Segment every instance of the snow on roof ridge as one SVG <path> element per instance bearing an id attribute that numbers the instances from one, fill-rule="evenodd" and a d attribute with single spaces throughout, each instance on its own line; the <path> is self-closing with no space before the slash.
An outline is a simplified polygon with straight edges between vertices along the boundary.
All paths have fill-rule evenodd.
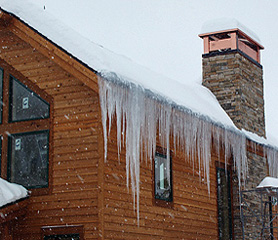
<path id="1" fill-rule="evenodd" d="M 119 55 L 97 44 L 76 32 L 66 25 L 55 18 L 54 16 L 50 15 L 28 1 L 23 6 L 20 0 L 16 0 L 10 1 L 0 0 L 1 7 L 14 14 L 23 21 L 28 24 L 49 39 L 69 53 L 98 72 L 114 72 L 122 76 L 129 81 L 142 86 L 169 99 L 192 110 L 193 112 L 200 113 L 209 117 L 216 122 L 222 122 L 224 125 L 233 126 L 232 122 L 228 116 L 220 106 L 215 97 L 209 91 L 200 84 L 198 85 L 194 84 L 187 86 L 153 71 L 144 66 L 138 64 L 125 56 Z M 208 107 L 205 108 L 200 105 L 210 105 L 212 110 L 210 112 Z M 196 92 L 198 89 L 198 95 Z"/>
<path id="2" fill-rule="evenodd" d="M 239 29 L 250 37 L 258 43 L 262 45 L 260 39 L 256 33 L 255 33 L 237 20 L 238 19 L 232 18 L 216 18 L 218 19 L 213 19 L 208 21 L 204 23 L 201 29 L 201 33 L 203 34 L 213 32 L 238 28 Z"/>
<path id="3" fill-rule="evenodd" d="M 26 189 L 22 186 L 18 184 L 12 183 L 9 182 L 1 178 L 0 179 L 0 208 L 8 204 L 16 201 L 26 197 L 28 196 L 28 190 Z"/>
<path id="4" fill-rule="evenodd" d="M 218 125 L 237 132 L 239 131 L 227 114 L 221 107 L 215 96 L 205 87 L 197 83 L 188 85 L 178 82 L 137 63 L 131 59 L 123 55 L 118 54 L 96 43 L 77 32 L 67 25 L 49 13 L 39 8 L 31 2 L 27 0 L 23 6 L 21 0 L 0 0 L 1 9 L 5 9 L 5 11 L 10 12 L 51 41 L 52 41 L 70 54 L 71 54 L 83 63 L 100 73 L 116 73 L 123 80 L 142 86 L 143 88 L 161 96 L 166 100 L 170 100 L 176 104 L 184 107 L 205 118 L 207 117 Z M 217 21 L 222 23 L 218 27 L 231 25 L 233 28 L 238 27 L 258 41 L 258 37 L 235 19 L 222 18 Z M 216 20 L 206 22 L 203 26 L 202 31 L 213 31 L 217 30 Z M 246 132 L 241 132 L 246 136 L 257 142 L 265 145 L 269 145 L 268 143 L 246 134 Z"/>

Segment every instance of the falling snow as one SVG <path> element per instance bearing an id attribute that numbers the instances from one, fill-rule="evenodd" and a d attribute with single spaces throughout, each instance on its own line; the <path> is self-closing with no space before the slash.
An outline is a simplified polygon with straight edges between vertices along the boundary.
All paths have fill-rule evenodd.
<path id="1" fill-rule="evenodd" d="M 218 150 L 223 143 L 225 150 L 225 161 L 233 154 L 236 170 L 241 179 L 245 179 L 247 175 L 246 146 L 246 136 L 239 131 L 236 133 L 223 127 L 217 126 L 208 119 L 192 112 L 187 109 L 164 100 L 141 87 L 131 83 L 125 82 L 114 74 L 106 74 L 105 76 L 109 81 L 99 78 L 99 92 L 102 116 L 104 139 L 105 159 L 107 159 L 107 145 L 113 118 L 116 117 L 117 129 L 117 137 L 118 153 L 120 153 L 122 148 L 122 142 L 124 142 L 126 150 L 126 163 L 127 187 L 131 186 L 134 202 L 139 217 L 140 161 L 140 156 L 144 156 L 151 161 L 154 156 L 156 148 L 156 131 L 158 128 L 159 134 L 159 141 L 164 148 L 167 149 L 167 158 L 170 159 L 170 136 L 173 136 L 175 149 L 178 148 L 184 152 L 185 160 L 188 161 L 189 155 L 198 157 L 198 169 L 199 173 L 203 170 L 209 193 L 210 191 L 210 175 L 211 143 L 212 137 L 216 140 Z"/>
<path id="2" fill-rule="evenodd" d="M 161 97 L 147 90 L 142 87 L 129 82 L 115 74 L 104 73 L 103 78 L 99 77 L 99 90 L 104 138 L 105 160 L 107 160 L 107 146 L 113 118 L 116 118 L 118 155 L 120 153 L 124 143 L 126 150 L 126 164 L 127 188 L 131 187 L 133 195 L 134 205 L 137 211 L 138 221 L 139 219 L 139 202 L 140 180 L 140 157 L 143 156 L 151 162 L 153 158 L 156 150 L 156 136 L 158 128 L 159 141 L 163 148 L 167 149 L 167 158 L 170 159 L 170 137 L 173 136 L 174 148 L 183 150 L 185 161 L 192 161 L 189 156 L 197 156 L 198 160 L 197 172 L 201 176 L 201 170 L 205 178 L 209 193 L 210 191 L 210 170 L 211 150 L 212 138 L 218 152 L 222 146 L 225 152 L 225 164 L 231 156 L 233 156 L 234 164 L 239 180 L 239 188 L 246 178 L 248 173 L 248 166 L 246 150 L 246 131 L 232 130 L 228 126 L 216 124 L 208 118 L 199 114 L 194 113 L 190 110 L 173 102 L 167 101 Z M 264 145 L 264 149 L 267 156 L 271 176 L 278 177 L 278 168 L 277 149 Z M 251 144 L 252 149 L 256 149 L 256 144 Z"/>

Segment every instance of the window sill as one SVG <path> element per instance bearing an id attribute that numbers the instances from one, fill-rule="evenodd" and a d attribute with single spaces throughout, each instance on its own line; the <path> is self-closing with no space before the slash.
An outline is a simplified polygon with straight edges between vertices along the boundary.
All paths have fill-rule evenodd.
<path id="1" fill-rule="evenodd" d="M 167 201 L 159 199 L 154 199 L 153 204 L 154 205 L 160 207 L 169 208 L 173 208 L 174 206 L 174 205 L 173 201 Z"/>
<path id="2" fill-rule="evenodd" d="M 40 188 L 32 189 L 28 189 L 30 197 L 31 196 L 35 196 L 48 195 L 50 193 L 50 189 L 49 187 L 47 188 Z"/>

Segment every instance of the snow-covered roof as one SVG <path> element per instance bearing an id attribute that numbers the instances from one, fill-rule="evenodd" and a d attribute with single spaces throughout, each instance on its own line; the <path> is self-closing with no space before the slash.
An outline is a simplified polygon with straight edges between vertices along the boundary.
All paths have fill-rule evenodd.
<path id="1" fill-rule="evenodd" d="M 139 85 L 179 105 L 184 106 L 194 112 L 209 118 L 214 122 L 236 129 L 232 121 L 221 107 L 213 94 L 199 83 L 183 84 L 164 76 L 136 63 L 127 57 L 116 54 L 105 48 L 95 43 L 91 40 L 73 30 L 70 26 L 65 24 L 59 19 L 44 11 L 31 3 L 27 1 L 26 4 L 21 4 L 20 0 L 12 1 L 0 1 L 0 6 L 5 10 L 14 14 L 48 38 L 79 59 L 97 71 L 102 73 L 111 72 L 115 73 L 122 79 Z"/>
<path id="2" fill-rule="evenodd" d="M 1 178 L 0 179 L 0 208 L 10 203 L 12 203 L 23 198 L 27 197 L 28 193 L 27 189 L 26 189 L 22 186 L 17 184 L 8 182 L 5 180 Z"/>
<path id="3" fill-rule="evenodd" d="M 103 73 L 114 73 L 121 79 L 139 85 L 148 90 L 174 103 L 185 107 L 195 113 L 211 120 L 216 123 L 235 130 L 237 129 L 231 120 L 219 104 L 213 94 L 199 83 L 195 81 L 188 81 L 181 83 L 160 73 L 157 73 L 141 65 L 136 63 L 136 59 L 131 59 L 107 49 L 103 46 L 94 42 L 95 32 L 95 28 L 91 27 L 92 21 L 91 14 L 86 14 L 89 9 L 95 7 L 91 1 L 85 0 L 78 4 L 73 2 L 63 1 L 45 1 L 41 0 L 37 1 L 26 0 L 23 5 L 21 0 L 0 0 L 0 4 L 1 8 L 15 15 L 33 28 L 81 61 L 97 71 Z M 249 30 L 241 25 L 236 21 L 227 21 L 226 25 L 222 21 L 222 26 L 218 26 L 223 28 L 223 24 L 227 27 L 236 23 L 236 27 L 243 27 L 246 33 L 250 34 Z M 83 10 L 82 17 L 74 18 L 65 16 L 66 13 L 76 14 L 80 13 L 79 8 Z M 63 9 L 61 14 L 57 14 L 53 8 L 47 9 L 52 4 L 57 10 L 56 3 Z M 208 22 L 203 31 L 208 31 L 212 25 Z M 101 29 L 103 20 L 101 18 L 97 23 Z M 253 38 L 259 41 L 255 34 L 251 33 Z M 107 33 L 107 38 L 114 38 Z M 194 46 L 194 48 L 201 48 L 201 46 Z M 128 52 L 124 53 L 128 56 Z M 108 1 L 107 4 L 112 3 Z"/>
<path id="4" fill-rule="evenodd" d="M 260 183 L 257 187 L 258 189 L 269 188 L 278 188 L 278 178 L 270 177 L 265 177 Z"/>
<path id="5" fill-rule="evenodd" d="M 184 5 L 178 0 L 165 1 L 157 0 L 152 1 L 96 0 L 85 0 L 79 1 L 67 0 L 25 0 L 23 5 L 21 0 L 0 0 L 0 5 L 2 9 L 13 14 L 27 24 L 82 62 L 98 72 L 103 76 L 116 79 L 128 83 L 127 86 L 137 85 L 144 89 L 142 93 L 150 92 L 163 101 L 185 108 L 196 115 L 213 122 L 225 128 L 223 139 L 226 139 L 225 150 L 233 149 L 239 179 L 245 179 L 246 167 L 246 136 L 261 143 L 268 144 L 266 140 L 243 130 L 236 136 L 230 136 L 227 130 L 239 131 L 226 113 L 221 107 L 213 94 L 206 88 L 201 85 L 201 81 L 195 81 L 201 74 L 201 61 L 196 65 L 195 56 L 201 60 L 202 48 L 202 44 L 197 44 L 200 27 L 191 37 L 197 40 L 191 41 L 186 37 L 191 29 L 197 29 L 193 26 L 198 22 L 196 11 L 191 11 L 189 1 L 184 1 Z M 130 132 L 133 138 L 126 154 L 126 161 L 135 167 L 131 170 L 133 174 L 129 174 L 127 167 L 127 176 L 131 175 L 132 190 L 136 188 L 138 202 L 139 188 L 139 162 L 135 156 L 141 156 L 138 147 L 143 131 L 140 134 L 140 127 L 133 127 L 137 133 Z M 207 140 L 201 141 L 204 165 L 209 190 L 209 166 L 210 158 L 209 153 L 211 136 L 207 136 Z M 105 119 L 115 108 L 113 104 L 106 104 L 108 99 L 101 99 L 101 103 L 103 112 L 104 140 L 107 139 Z M 154 68 L 153 62 L 161 63 L 164 52 L 174 52 L 168 60 L 167 65 Z M 193 128 L 201 126 L 210 133 L 212 132 L 207 121 L 200 121 L 199 125 L 189 125 Z M 170 118 L 172 109 L 159 112 L 166 123 Z M 196 139 L 202 139 L 201 135 L 195 138 L 201 132 L 192 130 L 194 134 L 187 134 L 195 139 L 187 138 L 196 144 Z M 139 38 L 151 44 L 142 49 L 138 46 L 136 40 Z M 141 52 L 146 52 L 147 56 L 146 61 L 139 61 L 140 57 L 134 57 L 133 51 L 139 56 Z M 138 111 L 129 111 L 129 117 L 137 123 Z M 187 72 L 182 71 L 180 75 L 173 71 L 175 65 L 181 69 L 186 66 Z M 156 45 L 163 46 L 153 55 L 148 50 Z M 128 49 L 125 40 L 130 38 L 132 34 L 136 36 Z M 185 132 L 183 128 L 184 124 L 180 124 L 176 130 L 177 135 Z M 185 41 L 183 46 L 173 43 L 177 38 Z M 165 34 L 167 22 L 174 22 L 176 26 L 170 27 Z M 149 8 L 142 11 L 136 8 L 137 4 Z M 150 137 L 151 146 L 149 150 L 153 149 L 155 137 Z M 100 82 L 103 86 L 104 92 L 109 88 L 109 84 Z M 121 142 L 121 131 L 117 131 L 117 141 Z M 170 40 L 164 45 L 160 45 L 164 37 Z M 165 124 L 165 131 L 169 135 L 169 124 Z M 155 23 L 151 24 L 144 19 L 155 19 Z M 125 25 L 131 23 L 130 28 L 121 28 L 121 24 Z M 170 11 L 172 19 L 164 19 Z M 252 32 L 251 35 L 256 41 L 261 42 Z M 243 28 L 238 23 L 231 28 Z M 168 156 L 169 154 L 169 141 L 166 140 Z M 115 38 L 115 34 L 120 34 L 122 38 Z M 154 14 L 160 14 L 158 7 L 162 13 L 159 18 Z M 251 34 L 248 30 L 244 28 L 245 34 Z M 112 88 L 111 93 L 112 99 L 115 95 Z M 205 22 L 200 14 L 199 21 Z M 209 31 L 209 25 L 203 31 Z M 111 28 L 105 28 L 105 24 L 111 26 Z M 186 56 L 181 62 L 181 55 Z M 130 93 L 129 98 L 138 101 L 138 99 L 133 99 Z M 131 13 L 124 9 L 132 9 Z M 108 31 L 99 31 L 102 29 L 108 29 Z M 139 25 L 132 25 L 135 21 Z M 148 119 L 140 117 L 142 121 Z M 275 168 L 273 175 L 277 175 Z M 198 49 L 197 54 L 193 49 Z M 211 6 L 211 0 L 207 3 Z M 136 35 L 137 31 L 142 35 Z M 117 116 L 121 116 L 122 110 Z M 230 28 L 227 23 L 226 28 Z M 152 136 L 157 136 L 155 132 Z M 135 104 L 133 106 L 140 107 Z"/>

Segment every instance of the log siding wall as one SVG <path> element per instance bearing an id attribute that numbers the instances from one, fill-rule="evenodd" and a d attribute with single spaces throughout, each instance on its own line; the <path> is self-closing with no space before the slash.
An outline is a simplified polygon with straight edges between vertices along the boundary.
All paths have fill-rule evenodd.
<path id="1" fill-rule="evenodd" d="M 113 138 L 115 127 L 113 127 L 109 144 L 107 161 L 101 168 L 103 158 L 101 149 L 103 146 L 98 95 L 74 76 L 45 56 L 11 32 L 3 30 L 0 33 L 4 40 L 0 45 L 1 50 L 0 57 L 53 98 L 53 112 L 52 173 L 51 194 L 31 197 L 26 217 L 19 225 L 15 234 L 20 239 L 40 239 L 41 226 L 52 225 L 63 225 L 67 224 L 84 225 L 84 239 L 183 239 L 217 239 L 217 215 L 215 166 L 211 166 L 211 192 L 209 197 L 206 184 L 200 181 L 200 176 L 192 171 L 193 167 L 186 163 L 181 153 L 173 154 L 173 198 L 174 203 L 172 208 L 164 208 L 153 205 L 153 170 L 149 162 L 141 165 L 140 215 L 140 227 L 137 226 L 137 217 L 133 207 L 132 193 L 126 187 L 125 154 L 123 150 L 119 163 L 116 142 Z"/>
<path id="2" fill-rule="evenodd" d="M 116 128 L 114 123 L 108 143 L 108 159 L 104 163 L 103 150 L 103 140 L 96 74 L 39 35 L 15 18 L 8 27 L 0 27 L 0 57 L 21 74 L 46 93 L 53 99 L 52 127 L 51 156 L 51 173 L 50 192 L 45 195 L 30 196 L 26 217 L 18 221 L 13 228 L 14 239 L 27 240 L 41 239 L 41 226 L 60 225 L 83 225 L 85 239 L 190 239 L 195 240 L 218 239 L 217 205 L 216 168 L 218 161 L 224 162 L 223 150 L 219 157 L 216 150 L 212 148 L 212 158 L 210 170 L 210 195 L 203 177 L 199 174 L 195 163 L 195 171 L 192 163 L 178 150 L 172 153 L 173 187 L 173 203 L 169 208 L 154 205 L 153 186 L 153 172 L 152 163 L 142 159 L 140 173 L 140 221 L 138 226 L 136 213 L 133 202 L 132 191 L 126 187 L 125 148 L 121 152 L 119 160 L 116 143 Z"/>
<path id="3" fill-rule="evenodd" d="M 140 213 L 139 228 L 138 225 L 136 212 L 134 205 L 131 188 L 127 190 L 126 182 L 125 149 L 122 150 L 119 160 L 117 151 L 116 128 L 115 123 L 111 129 L 110 137 L 108 141 L 108 152 L 107 161 L 104 166 L 104 226 L 105 230 L 104 235 L 104 239 L 193 239 L 218 239 L 217 201 L 216 168 L 219 164 L 219 158 L 224 165 L 224 156 L 218 157 L 217 152 L 214 148 L 213 151 L 210 172 L 211 190 L 209 195 L 207 185 L 203 176 L 199 174 L 197 157 L 195 159 L 195 171 L 191 161 L 185 157 L 181 151 L 173 151 L 172 156 L 173 194 L 173 204 L 169 207 L 157 206 L 154 201 L 153 186 L 153 173 L 152 162 L 145 159 L 141 159 L 140 177 Z"/>
<path id="4" fill-rule="evenodd" d="M 84 225 L 84 239 L 216 239 L 218 235 L 217 228 L 216 169 L 214 161 L 218 160 L 218 156 L 213 157 L 211 169 L 211 191 L 209 196 L 206 184 L 190 164 L 186 163 L 181 151 L 173 154 L 173 205 L 170 209 L 154 205 L 153 188 L 153 169 L 150 163 L 141 163 L 140 216 L 140 226 L 137 225 L 137 216 L 134 210 L 131 190 L 126 187 L 125 153 L 123 149 L 119 162 L 115 137 L 116 129 L 113 125 L 109 145 L 107 162 L 103 163 L 103 144 L 99 102 L 97 93 L 87 86 L 72 74 L 65 70 L 45 54 L 31 44 L 24 41 L 12 32 L 2 29 L 0 33 L 0 57 L 33 83 L 53 98 L 53 106 L 52 127 L 53 135 L 52 148 L 51 191 L 48 195 L 31 196 L 26 217 L 20 221 L 14 230 L 14 239 L 41 239 L 41 226 L 54 225 Z"/>
<path id="5" fill-rule="evenodd" d="M 17 71 L 50 96 L 53 100 L 52 123 L 52 140 L 50 144 L 53 150 L 50 154 L 51 167 L 50 172 L 50 190 L 49 194 L 35 196 L 31 195 L 26 215 L 24 219 L 20 220 L 14 230 L 13 235 L 14 239 L 41 239 L 41 227 L 50 225 L 84 225 L 84 239 L 98 239 L 98 164 L 100 155 L 99 150 L 100 145 L 99 140 L 100 131 L 99 112 L 99 104 L 98 95 L 82 82 L 59 66 L 50 59 L 43 55 L 40 51 L 24 41 L 9 31 L 1 28 L 0 35 L 0 57 L 10 65 Z"/>

